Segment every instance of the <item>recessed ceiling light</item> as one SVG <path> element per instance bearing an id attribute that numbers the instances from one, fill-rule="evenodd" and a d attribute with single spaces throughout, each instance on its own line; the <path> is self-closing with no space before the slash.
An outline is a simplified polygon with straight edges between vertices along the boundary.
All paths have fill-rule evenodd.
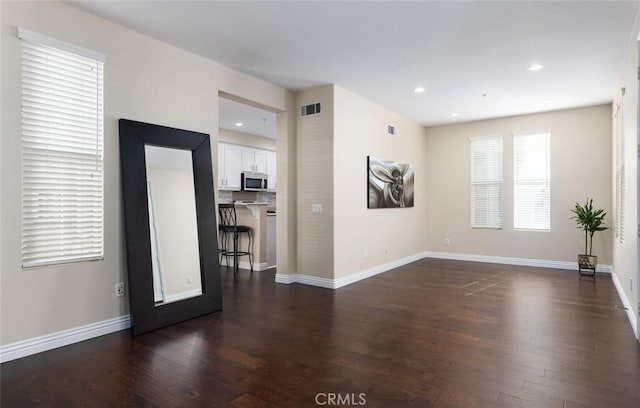
<path id="1" fill-rule="evenodd" d="M 544 65 L 540 64 L 533 64 L 527 69 L 530 71 L 538 71 L 544 68 Z"/>
<path id="2" fill-rule="evenodd" d="M 414 93 L 421 93 L 425 92 L 425 88 L 420 86 L 414 89 Z"/>
<path id="3" fill-rule="evenodd" d="M 237 122 L 236 121 L 235 126 L 240 127 L 244 126 L 243 125 L 243 123 L 241 122 Z"/>
<path id="4" fill-rule="evenodd" d="M 452 112 L 451 117 L 455 117 L 459 116 L 459 113 L 453 113 Z"/>

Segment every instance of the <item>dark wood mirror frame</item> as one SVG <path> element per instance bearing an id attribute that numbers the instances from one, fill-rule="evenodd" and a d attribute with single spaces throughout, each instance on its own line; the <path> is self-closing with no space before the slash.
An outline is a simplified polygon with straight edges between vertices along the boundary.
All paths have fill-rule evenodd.
<path id="1" fill-rule="evenodd" d="M 206 314 L 222 310 L 222 299 L 217 244 L 217 227 L 215 209 L 210 139 L 208 134 L 194 132 L 124 119 L 119 119 L 119 130 L 127 261 L 132 334 L 136 335 Z M 145 145 L 149 145 L 187 150 L 192 151 L 192 156 L 201 275 L 202 295 L 158 306 L 154 305 L 153 283 L 147 190 L 146 185 Z"/>

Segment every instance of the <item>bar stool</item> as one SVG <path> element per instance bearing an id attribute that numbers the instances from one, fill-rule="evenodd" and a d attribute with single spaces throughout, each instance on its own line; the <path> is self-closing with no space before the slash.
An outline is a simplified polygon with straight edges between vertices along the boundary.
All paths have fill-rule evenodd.
<path id="1" fill-rule="evenodd" d="M 219 230 L 221 234 L 221 257 L 225 258 L 227 268 L 228 266 L 228 258 L 233 256 L 234 264 L 234 273 L 238 272 L 238 258 L 241 256 L 249 256 L 251 272 L 253 270 L 252 247 L 253 229 L 245 225 L 238 225 L 235 206 L 234 204 L 219 204 L 219 215 L 220 219 Z M 247 233 L 248 241 L 246 252 L 239 249 L 239 238 L 242 233 Z M 233 242 L 233 248 L 229 250 L 229 242 L 230 238 Z"/>

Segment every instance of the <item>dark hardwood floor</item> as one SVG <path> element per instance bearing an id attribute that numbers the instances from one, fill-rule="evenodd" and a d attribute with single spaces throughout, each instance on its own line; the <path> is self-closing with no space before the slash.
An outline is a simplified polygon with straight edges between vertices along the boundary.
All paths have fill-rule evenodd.
<path id="1" fill-rule="evenodd" d="M 224 311 L 133 338 L 127 330 L 3 364 L 1 368 L 1 407 L 60 407 L 301 407 L 334 406 L 330 402 L 371 407 L 475 407 L 640 408 L 640 350 L 608 274 L 579 279 L 576 272 L 426 259 L 334 291 L 302 285 L 275 285 L 273 272 L 241 272 L 237 277 L 223 267 Z"/>

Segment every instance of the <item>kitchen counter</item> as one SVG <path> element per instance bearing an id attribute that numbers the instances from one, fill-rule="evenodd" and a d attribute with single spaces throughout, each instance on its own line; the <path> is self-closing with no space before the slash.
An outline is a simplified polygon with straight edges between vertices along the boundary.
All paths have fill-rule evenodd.
<path id="1" fill-rule="evenodd" d="M 241 201 L 235 201 L 234 204 L 238 207 L 244 207 L 248 208 L 256 219 L 256 221 L 260 217 L 263 210 L 264 210 L 266 216 L 266 207 L 270 204 L 266 202 Z"/>

